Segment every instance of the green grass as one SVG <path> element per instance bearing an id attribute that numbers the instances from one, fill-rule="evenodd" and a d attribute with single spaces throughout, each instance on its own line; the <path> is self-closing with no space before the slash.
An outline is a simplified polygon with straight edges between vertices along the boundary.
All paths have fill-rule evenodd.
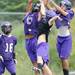
<path id="1" fill-rule="evenodd" d="M 13 32 L 12 33 L 17 36 L 18 41 L 15 51 L 16 49 L 16 57 L 18 62 L 16 66 L 17 68 L 17 75 L 34 75 L 34 74 L 32 70 L 32 65 L 28 56 L 25 49 L 24 36 L 23 28 L 23 24 L 19 22 L 13 22 L 14 26 L 13 24 Z M 55 75 L 62 75 L 62 73 L 61 69 L 62 71 L 60 61 L 57 54 L 56 49 L 56 35 L 57 31 L 54 26 L 51 32 L 49 37 L 50 51 L 50 63 L 52 64 L 49 64 L 50 68 L 51 68 Z M 71 30 L 73 38 L 73 48 L 72 51 L 73 49 L 70 59 L 70 68 L 71 70 L 75 70 L 75 24 L 74 26 L 75 22 L 75 20 L 74 18 L 71 25 L 72 29 Z M 4 75 L 8 75 L 10 74 L 6 71 Z"/>

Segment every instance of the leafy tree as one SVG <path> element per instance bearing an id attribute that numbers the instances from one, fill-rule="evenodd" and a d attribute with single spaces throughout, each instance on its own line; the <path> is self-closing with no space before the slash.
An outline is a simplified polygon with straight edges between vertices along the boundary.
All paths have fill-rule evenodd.
<path id="1" fill-rule="evenodd" d="M 5 11 L 18 12 L 24 12 L 26 7 L 27 3 L 28 0 L 0 0 L 0 13 L 1 11 Z M 62 0 L 54 0 L 58 3 Z M 74 5 L 75 3 L 75 1 L 73 0 L 71 0 Z M 33 0 L 33 2 L 36 2 L 38 0 Z"/>

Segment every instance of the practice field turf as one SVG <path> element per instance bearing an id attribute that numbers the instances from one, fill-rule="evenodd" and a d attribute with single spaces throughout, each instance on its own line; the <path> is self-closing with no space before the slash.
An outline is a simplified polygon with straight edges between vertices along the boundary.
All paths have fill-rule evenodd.
<path id="1" fill-rule="evenodd" d="M 12 33 L 17 36 L 18 39 L 18 43 L 16 47 L 16 52 L 17 60 L 18 62 L 16 66 L 17 66 L 17 75 L 34 75 L 33 71 L 32 70 L 32 65 L 29 58 L 28 58 L 25 48 L 24 40 L 25 36 L 24 38 L 23 25 L 23 23 L 21 23 L 18 21 L 14 21 L 13 24 L 13 32 Z M 56 44 L 55 46 L 56 40 L 56 35 L 57 31 L 55 27 L 53 26 L 52 30 L 49 37 L 50 51 L 50 64 L 49 65 L 55 75 L 62 75 L 62 70 L 61 72 L 62 69 L 61 68 L 60 61 L 57 55 L 56 48 Z M 71 30 L 73 38 L 73 48 L 72 51 L 73 49 L 70 59 L 70 70 L 75 70 L 75 19 L 73 19 L 71 26 L 72 27 Z M 6 71 L 4 75 L 11 75 Z"/>

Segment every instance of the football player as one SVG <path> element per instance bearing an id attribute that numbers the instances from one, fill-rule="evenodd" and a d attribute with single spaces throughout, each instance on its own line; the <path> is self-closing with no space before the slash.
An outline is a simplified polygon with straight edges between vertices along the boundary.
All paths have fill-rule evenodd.
<path id="1" fill-rule="evenodd" d="M 69 75 L 69 61 L 68 60 L 71 53 L 72 47 L 72 38 L 70 30 L 71 26 L 70 27 L 70 22 L 72 19 L 74 15 L 74 13 L 72 9 L 71 10 L 72 6 L 72 5 L 70 1 L 68 0 L 64 0 L 60 2 L 60 6 L 57 5 L 53 0 L 49 0 L 50 4 L 54 5 L 54 6 L 56 9 L 57 16 L 58 14 L 59 16 L 61 19 L 61 20 L 58 19 L 55 21 L 56 27 L 58 30 L 57 45 L 56 43 L 57 47 L 57 51 L 62 64 L 63 72 L 64 75 Z"/>
<path id="2" fill-rule="evenodd" d="M 10 22 L 3 22 L 1 25 L 1 29 L 3 33 L 0 35 L 0 75 L 4 74 L 5 70 L 5 68 L 8 70 L 11 75 L 16 75 L 16 67 L 15 62 L 16 60 L 15 55 L 15 51 L 14 50 L 17 43 L 17 41 L 16 37 L 10 34 L 12 30 L 12 26 Z"/>
<path id="3" fill-rule="evenodd" d="M 60 17 L 57 15 L 56 14 L 54 10 L 53 9 L 49 9 L 45 7 L 47 3 L 47 1 L 45 0 L 42 1 L 40 0 L 42 2 L 43 6 L 40 8 L 44 10 L 41 11 L 41 15 L 42 15 L 38 25 L 38 32 L 39 30 L 38 35 L 37 49 L 37 58 L 38 68 L 42 70 L 43 71 L 43 75 L 52 75 L 52 73 L 48 66 L 49 58 L 49 53 L 48 49 L 49 51 L 48 40 L 48 36 L 52 26 L 51 22 L 56 19 Z"/>
<path id="4" fill-rule="evenodd" d="M 30 59 L 34 67 L 33 70 L 35 71 L 35 75 L 38 75 L 37 62 L 36 50 L 37 44 L 37 38 L 38 30 L 38 26 L 39 16 L 38 18 L 40 9 L 40 3 L 39 2 L 35 3 L 32 4 L 32 0 L 29 0 L 28 3 L 28 9 L 23 21 L 24 23 L 24 27 L 25 39 L 25 43 L 27 52 Z"/>

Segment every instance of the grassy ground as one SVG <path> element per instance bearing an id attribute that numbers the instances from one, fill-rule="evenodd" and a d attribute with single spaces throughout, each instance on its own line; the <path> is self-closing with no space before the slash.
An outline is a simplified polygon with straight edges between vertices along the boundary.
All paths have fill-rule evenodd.
<path id="1" fill-rule="evenodd" d="M 24 39 L 23 24 L 22 23 L 14 22 L 16 23 L 12 23 L 14 24 L 13 29 L 13 35 L 14 33 L 17 37 L 18 41 L 16 48 L 17 62 L 18 60 L 18 62 L 16 66 L 17 66 L 17 75 L 34 75 L 33 71 L 32 70 L 32 65 L 29 58 L 28 58 L 25 48 Z M 56 49 L 56 44 L 55 46 L 56 40 L 56 33 L 57 31 L 54 26 L 51 32 L 49 37 L 50 51 L 50 63 L 52 64 L 49 64 L 50 68 L 51 68 L 55 75 L 62 75 L 62 70 L 61 72 L 62 69 L 61 68 L 60 61 L 57 54 Z M 75 19 L 73 19 L 71 26 L 72 27 L 71 32 L 72 30 L 73 42 L 73 47 L 72 51 L 73 49 L 70 59 L 70 68 L 71 70 L 75 70 L 75 49 L 74 51 L 75 47 L 75 24 L 74 26 L 75 22 Z M 4 75 L 8 75 L 10 74 L 6 71 Z"/>

